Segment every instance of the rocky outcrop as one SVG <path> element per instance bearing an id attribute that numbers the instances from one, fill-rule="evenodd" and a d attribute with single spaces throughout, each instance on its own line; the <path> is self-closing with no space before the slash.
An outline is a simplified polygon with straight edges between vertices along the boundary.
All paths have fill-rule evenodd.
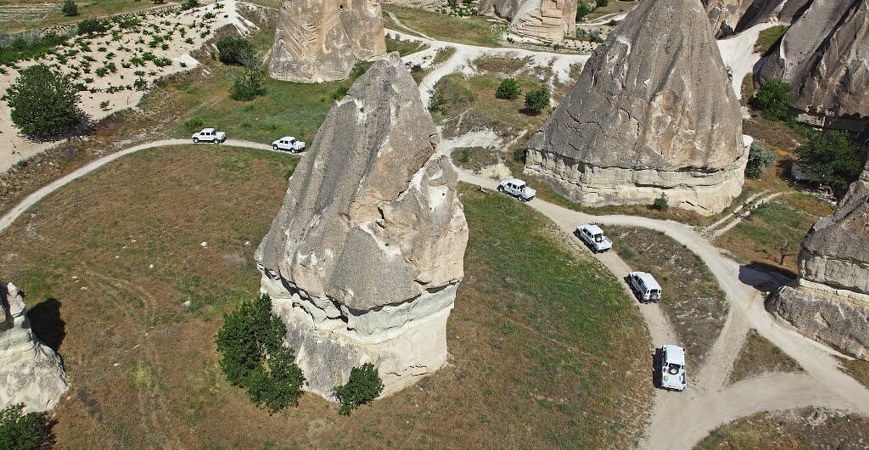
<path id="1" fill-rule="evenodd" d="M 767 20 L 776 20 L 789 23 L 801 14 L 804 9 L 812 0 L 702 0 L 707 12 L 708 17 L 714 33 L 717 37 L 725 37 L 744 30 Z"/>
<path id="2" fill-rule="evenodd" d="M 313 142 L 312 148 L 296 169 L 281 208 L 255 255 L 263 274 L 262 287 L 273 299 L 274 309 L 288 325 L 287 341 L 297 352 L 297 361 L 308 380 L 308 389 L 329 398 L 334 387 L 347 381 L 351 368 L 370 361 L 377 366 L 388 394 L 439 368 L 446 361 L 446 324 L 463 271 L 463 256 L 469 232 L 455 188 L 459 178 L 446 157 L 432 159 L 438 139 L 433 120 L 421 101 L 416 84 L 396 54 L 391 54 L 370 68 L 331 110 Z"/>
<path id="3" fill-rule="evenodd" d="M 269 66 L 270 75 L 276 79 L 301 82 L 319 82 L 346 79 L 357 61 L 370 59 L 384 54 L 386 50 L 380 0 L 281 0 L 279 20 Z"/>
<path id="4" fill-rule="evenodd" d="M 779 78 L 793 85 L 793 106 L 812 116 L 829 117 L 856 115 L 864 117 L 869 116 L 869 27 L 869 0 L 814 0 L 801 16 L 785 34 L 775 52 L 763 61 L 758 72 L 760 79 Z"/>
<path id="5" fill-rule="evenodd" d="M 506 19 L 509 23 L 509 31 L 516 34 L 541 40 L 548 42 L 559 43 L 563 41 L 565 36 L 575 36 L 577 0 L 481 0 L 479 6 L 479 14 Z"/>
<path id="6" fill-rule="evenodd" d="M 843 200 L 840 209 L 830 216 L 819 220 L 810 231 L 803 245 L 799 258 L 800 275 L 796 286 L 785 287 L 769 300 L 768 309 L 774 314 L 792 324 L 809 337 L 819 340 L 861 359 L 869 360 L 869 283 L 869 166 L 860 181 L 854 183 Z"/>
<path id="7" fill-rule="evenodd" d="M 40 412 L 52 409 L 69 386 L 59 355 L 40 342 L 32 332 L 29 320 L 26 315 L 23 295 L 14 284 L 9 283 L 0 289 L 3 317 L 0 321 L 0 409 L 4 409 L 12 405 L 23 403 L 26 411 L 35 411 Z"/>
<path id="8" fill-rule="evenodd" d="M 649 204 L 665 193 L 670 205 L 708 214 L 722 211 L 741 191 L 749 141 L 742 137 L 740 108 L 731 86 L 700 0 L 659 0 L 641 2 L 614 30 L 585 65 L 576 85 L 551 118 L 530 141 L 524 170 L 542 176 L 564 195 L 584 205 L 595 206 L 618 204 Z"/>

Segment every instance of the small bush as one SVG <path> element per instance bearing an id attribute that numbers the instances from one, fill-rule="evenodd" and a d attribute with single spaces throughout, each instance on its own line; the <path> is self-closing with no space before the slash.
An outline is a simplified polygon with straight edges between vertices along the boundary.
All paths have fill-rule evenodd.
<path id="1" fill-rule="evenodd" d="M 596 6 L 597 7 L 604 7 L 608 6 L 609 2 L 609 0 L 595 0 Z"/>
<path id="2" fill-rule="evenodd" d="M 512 100 L 516 99 L 521 95 L 521 90 L 518 82 L 513 78 L 506 78 L 501 82 L 496 91 L 495 97 L 499 99 Z"/>
<path id="3" fill-rule="evenodd" d="M 338 100 L 342 99 L 346 95 L 349 90 L 349 86 L 339 86 L 336 91 L 332 94 L 332 99 L 337 101 Z"/>
<path id="4" fill-rule="evenodd" d="M 71 17 L 79 15 L 77 4 L 72 0 L 66 0 L 61 7 L 61 11 L 64 16 Z"/>
<path id="5" fill-rule="evenodd" d="M 271 301 L 268 295 L 263 295 L 256 301 L 243 303 L 236 311 L 225 316 L 224 324 L 216 336 L 217 349 L 222 356 L 220 363 L 222 370 L 231 384 L 245 389 L 252 401 L 258 405 L 265 406 L 272 414 L 288 406 L 297 404 L 305 379 L 300 369 L 294 362 L 294 355 L 292 350 L 283 346 L 283 340 L 286 330 L 284 323 L 271 313 Z"/>
<path id="6" fill-rule="evenodd" d="M 660 197 L 654 200 L 653 204 L 653 208 L 658 210 L 665 211 L 669 208 L 669 204 L 667 195 L 663 192 Z"/>
<path id="7" fill-rule="evenodd" d="M 50 448 L 53 440 L 48 422 L 43 414 L 35 413 L 23 414 L 23 404 L 7 407 L 0 414 L 0 448 L 10 450 L 35 450 L 45 448 Z"/>
<path id="8" fill-rule="evenodd" d="M 793 99 L 791 94 L 792 88 L 790 84 L 779 79 L 768 79 L 761 86 L 749 101 L 750 105 L 761 112 L 764 117 L 770 120 L 786 121 L 789 117 L 789 105 Z"/>
<path id="9" fill-rule="evenodd" d="M 753 179 L 760 179 L 767 167 L 768 167 L 775 162 L 776 158 L 775 154 L 767 150 L 756 143 L 753 143 L 750 149 L 748 161 L 745 171 L 745 175 Z"/>
<path id="10" fill-rule="evenodd" d="M 589 14 L 595 9 L 595 8 L 581 0 L 577 3 L 576 21 L 582 21 Z"/>
<path id="11" fill-rule="evenodd" d="M 192 9 L 197 8 L 201 5 L 200 4 L 198 0 L 185 0 L 183 4 L 182 2 L 181 9 L 184 10 L 188 10 Z"/>
<path id="12" fill-rule="evenodd" d="M 68 77 L 53 71 L 43 65 L 35 65 L 23 70 L 15 81 L 8 89 L 6 95 L 13 123 L 27 136 L 40 138 L 62 134 L 80 125 L 86 116 L 79 107 L 79 98 L 77 89 Z"/>
<path id="13" fill-rule="evenodd" d="M 204 122 L 201 118 L 197 117 L 191 117 L 184 122 L 184 126 L 188 131 L 192 132 L 198 130 L 204 126 Z"/>
<path id="14" fill-rule="evenodd" d="M 549 107 L 550 95 L 548 88 L 544 87 L 527 93 L 525 99 L 525 107 L 531 114 L 535 115 L 539 114 L 545 109 Z"/>
<path id="15" fill-rule="evenodd" d="M 354 66 L 352 70 L 350 75 L 352 79 L 356 79 L 365 74 L 369 68 L 374 64 L 370 61 L 358 61 Z"/>
<path id="16" fill-rule="evenodd" d="M 341 403 L 339 413 L 343 415 L 350 415 L 351 411 L 360 405 L 368 403 L 377 397 L 383 390 L 384 386 L 375 367 L 370 363 L 366 363 L 359 367 L 353 367 L 348 381 L 345 385 L 336 387 L 334 391 L 335 396 Z"/>
<path id="17" fill-rule="evenodd" d="M 77 24 L 77 33 L 80 35 L 90 34 L 105 33 L 109 27 L 107 22 L 103 20 L 94 18 L 92 19 L 85 19 Z"/>
<path id="18" fill-rule="evenodd" d="M 223 64 L 244 65 L 254 56 L 254 50 L 252 44 L 245 39 L 228 36 L 225 36 L 218 39 L 216 45 L 219 52 L 219 59 Z"/>
<path id="19" fill-rule="evenodd" d="M 105 100 L 107 101 L 101 101 L 99 107 L 103 110 L 108 110 L 109 108 L 109 101 Z"/>

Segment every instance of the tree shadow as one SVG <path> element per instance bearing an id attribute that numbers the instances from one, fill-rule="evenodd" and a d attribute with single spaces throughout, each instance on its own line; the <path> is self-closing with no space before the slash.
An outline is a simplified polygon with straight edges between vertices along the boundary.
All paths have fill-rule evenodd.
<path id="1" fill-rule="evenodd" d="M 59 353 L 59 349 L 65 337 L 65 322 L 61 317 L 60 310 L 62 305 L 60 301 L 54 298 L 49 298 L 44 301 L 30 308 L 27 314 L 31 324 L 31 328 L 40 341 Z"/>

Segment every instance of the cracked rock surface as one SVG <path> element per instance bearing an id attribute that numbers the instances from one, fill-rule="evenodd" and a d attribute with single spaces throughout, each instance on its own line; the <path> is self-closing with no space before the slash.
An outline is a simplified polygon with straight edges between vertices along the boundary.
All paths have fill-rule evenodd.
<path id="1" fill-rule="evenodd" d="M 432 118 L 420 99 L 416 84 L 396 53 L 377 61 L 330 110 L 310 149 L 293 174 L 282 206 L 255 255 L 263 274 L 263 290 L 271 294 L 276 311 L 288 322 L 288 341 L 295 349 L 311 390 L 328 397 L 353 366 L 372 361 L 378 366 L 388 393 L 438 368 L 446 359 L 445 323 L 454 302 L 456 288 L 463 276 L 463 258 L 468 236 L 467 222 L 456 189 L 458 177 L 446 157 L 433 158 L 438 137 Z"/>
<path id="2" fill-rule="evenodd" d="M 597 206 L 609 204 L 650 204 L 664 192 L 670 199 L 670 205 L 694 210 L 707 214 L 722 210 L 740 193 L 747 154 L 746 143 L 742 136 L 742 121 L 739 104 L 732 90 L 704 9 L 699 0 L 658 0 L 641 3 L 621 22 L 587 62 L 573 90 L 556 110 L 552 117 L 530 141 L 525 171 L 544 175 L 567 197 L 586 205 Z"/>
<path id="3" fill-rule="evenodd" d="M 785 22 L 790 22 L 801 14 L 804 9 L 813 0 L 702 0 L 707 12 L 709 20 L 713 30 L 717 37 L 725 37 L 742 31 L 767 20 L 773 19 Z"/>
<path id="4" fill-rule="evenodd" d="M 380 0 L 281 0 L 279 18 L 269 66 L 270 75 L 274 78 L 288 81 L 307 82 L 320 82 L 346 79 L 357 61 L 370 59 L 385 54 L 386 48 Z"/>
<path id="5" fill-rule="evenodd" d="M 504 19 L 509 22 L 509 31 L 514 33 L 539 39 L 549 42 L 559 43 L 563 41 L 565 36 L 575 36 L 577 0 L 481 0 L 478 7 L 480 14 Z"/>

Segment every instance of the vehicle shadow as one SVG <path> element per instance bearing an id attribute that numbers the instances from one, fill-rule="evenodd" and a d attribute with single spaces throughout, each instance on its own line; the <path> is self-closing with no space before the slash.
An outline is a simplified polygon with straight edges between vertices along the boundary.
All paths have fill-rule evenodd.
<path id="1" fill-rule="evenodd" d="M 651 374 L 653 385 L 656 389 L 663 389 L 662 382 L 658 368 L 660 366 L 662 354 L 660 348 L 655 348 L 654 352 L 651 359 Z"/>

